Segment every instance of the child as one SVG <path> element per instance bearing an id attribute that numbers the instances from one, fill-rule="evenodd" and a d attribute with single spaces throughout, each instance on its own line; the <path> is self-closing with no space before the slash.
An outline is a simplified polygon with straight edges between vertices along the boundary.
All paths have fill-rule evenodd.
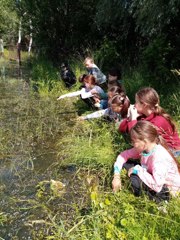
<path id="1" fill-rule="evenodd" d="M 120 86 L 124 91 L 123 81 L 122 83 L 121 77 L 121 73 L 120 69 L 114 67 L 110 69 L 108 75 L 108 89 L 109 89 L 114 86 Z"/>
<path id="2" fill-rule="evenodd" d="M 63 63 L 61 66 L 61 73 L 60 71 L 61 78 L 65 83 L 66 87 L 70 88 L 71 87 L 76 83 L 76 79 L 75 75 L 69 67 L 68 64 Z"/>
<path id="3" fill-rule="evenodd" d="M 111 74 L 115 74 L 113 75 L 111 75 L 109 74 L 108 82 L 111 81 L 111 84 L 108 83 L 108 96 L 109 94 L 111 95 L 113 94 L 114 96 L 115 92 L 117 93 L 117 94 L 123 91 L 124 92 L 125 92 L 124 88 L 120 82 L 118 80 L 120 75 L 120 71 L 118 69 L 112 68 L 110 71 Z M 103 103 L 103 100 L 99 101 L 98 100 L 98 98 L 97 101 L 96 106 L 100 108 L 100 109 L 104 109 L 108 108 L 108 105 Z M 110 96 L 107 97 L 110 99 Z M 115 91 L 117 90 L 117 92 Z M 99 102 L 99 105 L 98 103 Z"/>
<path id="4" fill-rule="evenodd" d="M 100 85 L 106 82 L 106 77 L 101 71 L 95 64 L 93 58 L 89 57 L 88 57 L 84 60 L 84 64 L 87 69 L 89 75 L 93 75 L 96 79 L 96 83 Z"/>
<path id="5" fill-rule="evenodd" d="M 149 121 L 155 125 L 159 134 L 164 138 L 167 143 L 167 144 L 172 151 L 175 157 L 176 156 L 180 155 L 180 139 L 177 132 L 175 128 L 175 126 L 170 116 L 166 113 L 164 109 L 160 107 L 159 102 L 159 97 L 157 93 L 153 88 L 149 87 L 146 87 L 141 89 L 136 93 L 135 100 L 135 106 L 130 109 L 130 116 L 122 121 L 119 127 L 119 131 L 123 133 L 125 132 L 129 132 L 130 129 L 136 124 L 138 120 L 144 120 Z"/>
<path id="6" fill-rule="evenodd" d="M 180 191 L 180 165 L 169 150 L 162 137 L 158 135 L 158 133 L 154 125 L 147 121 L 138 121 L 134 127 L 130 131 L 130 136 L 132 144 L 134 147 L 128 150 L 124 151 L 118 156 L 114 165 L 114 177 L 112 182 L 112 186 L 114 191 L 121 189 L 121 185 L 120 172 L 123 166 L 128 172 L 128 176 L 130 177 L 131 184 L 133 191 L 136 196 L 140 196 L 142 191 L 142 186 L 149 197 L 157 202 L 164 200 L 169 200 L 169 192 L 175 197 Z M 128 159 L 138 159 L 139 157 L 141 160 L 140 164 L 135 164 L 128 163 Z"/>
<path id="7" fill-rule="evenodd" d="M 80 81 L 81 85 L 79 89 L 84 88 L 85 87 L 84 80 L 87 75 L 88 74 L 82 74 L 79 78 L 79 83 Z"/>
<path id="8" fill-rule="evenodd" d="M 101 96 L 99 94 L 95 93 L 94 95 L 93 93 L 93 97 L 95 104 L 94 102 L 94 106 L 98 109 L 104 109 L 108 108 L 108 100 L 106 99 L 101 99 Z"/>
<path id="9" fill-rule="evenodd" d="M 96 81 L 94 76 L 92 75 L 88 75 L 84 77 L 84 83 L 85 87 L 80 89 L 79 91 L 74 92 L 65 94 L 57 98 L 57 100 L 59 100 L 67 97 L 71 97 L 78 96 L 80 95 L 82 99 L 93 98 L 93 94 L 98 94 L 100 95 L 102 99 L 107 99 L 107 95 L 102 88 L 96 85 Z"/>
<path id="10" fill-rule="evenodd" d="M 130 105 L 130 103 L 129 99 L 121 88 L 117 86 L 114 86 L 116 87 L 112 87 L 108 92 L 109 106 L 107 109 L 97 111 L 93 113 L 89 114 L 85 116 L 82 116 L 77 119 L 82 120 L 84 120 L 102 117 L 102 116 L 107 117 L 111 120 L 115 120 L 116 122 L 120 122 L 122 119 L 123 118 L 127 116 L 128 109 Z"/>

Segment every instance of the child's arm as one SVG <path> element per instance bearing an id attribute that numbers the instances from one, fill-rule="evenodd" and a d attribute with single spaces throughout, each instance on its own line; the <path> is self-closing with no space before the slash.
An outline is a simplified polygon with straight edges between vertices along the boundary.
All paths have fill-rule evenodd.
<path id="1" fill-rule="evenodd" d="M 119 131 L 122 132 L 129 132 L 132 127 L 137 123 L 137 119 L 139 116 L 139 115 L 134 105 L 130 105 L 129 109 L 128 110 L 128 114 L 127 118 L 126 118 L 120 123 L 119 127 Z"/>
<path id="2" fill-rule="evenodd" d="M 60 97 L 57 98 L 57 100 L 58 100 L 68 97 L 72 97 L 79 96 L 81 94 L 81 90 L 74 92 L 65 94 L 60 96 Z"/>
<path id="3" fill-rule="evenodd" d="M 126 118 L 123 120 L 122 121 L 119 126 L 119 130 L 121 133 L 126 132 L 128 133 L 133 126 L 137 123 L 137 120 L 130 121 L 128 120 L 130 119 Z"/>
<path id="4" fill-rule="evenodd" d="M 121 182 L 120 173 L 123 165 L 127 160 L 131 158 L 136 159 L 140 157 L 139 153 L 133 148 L 128 150 L 127 150 L 123 152 L 118 156 L 114 165 L 114 177 L 112 183 L 112 187 L 114 192 L 115 192 L 121 189 Z"/>
<path id="5" fill-rule="evenodd" d="M 92 97 L 94 95 L 90 92 L 92 91 L 88 91 L 88 93 L 85 88 L 82 88 L 81 91 L 81 95 L 82 99 L 84 99 Z"/>
<path id="6" fill-rule="evenodd" d="M 106 115 L 107 109 L 103 109 L 105 110 L 100 110 L 92 113 L 85 116 L 82 116 L 77 119 L 81 120 L 86 120 L 95 118 L 99 118 Z"/>
<path id="7" fill-rule="evenodd" d="M 113 192 L 118 192 L 116 191 L 121 190 L 121 181 L 120 174 L 114 174 L 113 180 L 112 183 Z"/>
<path id="8" fill-rule="evenodd" d="M 106 82 L 106 77 L 102 72 L 96 65 L 92 70 L 92 74 L 95 76 L 98 83 L 98 84 L 102 84 L 102 83 Z"/>

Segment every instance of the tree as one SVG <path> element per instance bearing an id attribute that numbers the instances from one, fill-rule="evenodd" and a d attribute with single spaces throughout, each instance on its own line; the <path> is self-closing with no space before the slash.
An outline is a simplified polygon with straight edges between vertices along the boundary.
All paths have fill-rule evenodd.
<path id="1" fill-rule="evenodd" d="M 148 57 L 148 61 L 153 62 L 158 49 L 159 55 L 159 59 L 162 57 L 161 64 L 169 68 L 178 67 L 179 62 L 180 34 L 179 29 L 180 19 L 179 15 L 180 5 L 180 0 L 157 1 L 155 0 L 123 0 L 119 1 L 115 0 L 110 1 L 106 0 L 99 0 L 97 6 L 96 22 L 101 31 L 109 40 L 113 40 L 116 44 L 117 50 L 121 55 L 131 59 L 130 63 L 137 63 L 141 56 L 143 55 L 143 61 L 146 60 L 147 54 L 152 53 Z M 147 51 L 149 47 L 151 51 Z"/>
<path id="2" fill-rule="evenodd" d="M 110 1 L 106 0 L 99 0 L 96 9 L 96 22 L 101 33 L 110 41 L 116 46 L 117 51 L 120 55 L 120 57 L 123 63 L 128 62 L 129 64 L 133 64 L 137 63 L 139 48 L 140 43 L 141 45 L 141 36 L 135 30 L 135 22 L 132 16 L 131 9 L 131 1 L 122 0 L 120 1 L 114 0 Z"/>
<path id="3" fill-rule="evenodd" d="M 136 22 L 136 30 L 138 30 L 142 36 L 149 40 L 147 42 L 149 48 L 153 51 L 152 45 L 155 46 L 154 55 L 158 54 L 157 53 L 157 45 L 160 41 L 159 49 L 161 49 L 161 56 L 164 60 L 164 64 L 169 68 L 176 68 L 179 66 L 180 38 L 179 26 L 180 24 L 180 0 L 170 0 L 166 1 L 160 0 L 161 1 L 149 0 L 150 1 L 142 0 L 136 0 L 132 2 L 131 8 L 133 16 Z M 164 46 L 164 50 L 162 49 L 162 45 Z"/>
<path id="4" fill-rule="evenodd" d="M 6 39 L 6 41 L 15 35 L 17 28 L 18 21 L 17 14 L 15 10 L 15 4 L 13 0 L 1 0 L 0 9 L 0 34 L 5 41 Z"/>
<path id="5" fill-rule="evenodd" d="M 75 1 L 71 0 L 65 0 L 55 1 L 47 0 L 39 1 L 41 0 L 22 0 L 20 6 L 21 12 L 27 12 L 27 16 L 31 19 L 33 28 L 33 32 L 34 40 L 36 43 L 36 47 L 42 52 L 46 53 L 52 59 L 56 60 L 58 57 L 74 53 L 75 51 L 92 42 L 95 39 L 92 36 L 96 35 L 95 31 L 92 31 L 93 27 L 93 18 L 95 6 L 95 0 L 91 0 L 87 2 L 83 0 L 79 0 Z M 28 24 L 25 26 L 28 27 Z"/>

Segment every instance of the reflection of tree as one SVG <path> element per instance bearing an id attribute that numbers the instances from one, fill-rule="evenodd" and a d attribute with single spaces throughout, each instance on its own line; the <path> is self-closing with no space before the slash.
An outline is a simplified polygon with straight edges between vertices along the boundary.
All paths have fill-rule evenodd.
<path id="1" fill-rule="evenodd" d="M 5 80 L 5 65 L 0 64 L 0 78 L 3 80 Z"/>
<path id="2" fill-rule="evenodd" d="M 14 41 L 14 39 L 11 39 L 9 46 L 9 60 L 14 60 L 12 61 L 16 60 L 16 53 L 15 49 L 16 49 Z"/>
<path id="3" fill-rule="evenodd" d="M 4 48 L 3 39 L 0 39 L 0 58 L 3 57 L 4 57 Z"/>
<path id="4" fill-rule="evenodd" d="M 17 45 L 17 60 L 20 66 L 21 64 L 21 43 L 18 42 Z"/>

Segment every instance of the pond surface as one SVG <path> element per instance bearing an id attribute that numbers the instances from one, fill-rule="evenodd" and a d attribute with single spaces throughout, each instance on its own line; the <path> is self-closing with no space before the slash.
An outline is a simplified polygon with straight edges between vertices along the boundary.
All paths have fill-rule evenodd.
<path id="1" fill-rule="evenodd" d="M 65 157 L 64 146 L 57 144 L 58 140 L 65 134 L 65 130 L 70 129 L 73 125 L 73 121 L 69 121 L 70 118 L 75 118 L 76 116 L 72 109 L 68 109 L 71 113 L 63 114 L 67 106 L 61 106 L 56 100 L 49 97 L 40 98 L 37 94 L 32 94 L 30 83 L 30 70 L 26 67 L 22 65 L 20 70 L 16 62 L 9 63 L 4 63 L 0 62 L 0 125 L 0 216 L 0 239 L 12 240 L 13 239 L 42 239 L 53 234 L 54 228 L 54 215 L 58 221 L 71 221 L 73 217 L 73 213 L 76 209 L 75 205 L 78 204 L 83 206 L 85 198 L 84 194 L 79 194 L 82 183 L 81 177 L 77 173 L 74 165 L 61 167 L 61 163 Z M 52 185 L 52 179 L 63 185 L 61 190 L 56 191 Z M 62 149 L 62 155 L 57 154 Z"/>

